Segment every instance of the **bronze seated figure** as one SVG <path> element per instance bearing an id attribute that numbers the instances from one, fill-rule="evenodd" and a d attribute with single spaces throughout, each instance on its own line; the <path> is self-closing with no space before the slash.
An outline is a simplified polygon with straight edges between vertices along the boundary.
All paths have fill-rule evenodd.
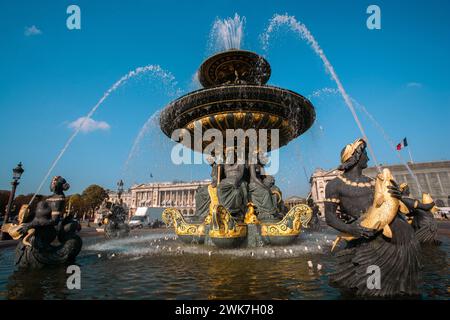
<path id="1" fill-rule="evenodd" d="M 204 243 L 226 248 L 241 246 L 260 246 L 266 244 L 288 244 L 295 240 L 299 234 L 302 226 L 307 226 L 311 218 L 312 212 L 307 205 L 298 205 L 288 211 L 284 205 L 280 189 L 276 186 L 274 178 L 263 173 L 264 164 L 262 160 L 255 164 L 248 164 L 248 162 L 240 162 L 218 163 L 214 160 L 210 162 L 212 170 L 212 181 L 209 186 L 198 188 L 196 196 L 196 219 L 191 219 L 198 223 L 188 224 L 178 209 L 168 208 L 163 213 L 163 219 L 167 225 L 174 226 L 176 232 L 180 239 L 188 243 Z"/>

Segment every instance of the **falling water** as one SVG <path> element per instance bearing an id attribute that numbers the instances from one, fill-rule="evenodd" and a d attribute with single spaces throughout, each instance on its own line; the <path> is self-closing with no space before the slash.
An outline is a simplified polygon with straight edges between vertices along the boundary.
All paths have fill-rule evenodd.
<path id="1" fill-rule="evenodd" d="M 138 153 L 141 142 L 146 135 L 150 130 L 151 129 L 158 125 L 159 125 L 159 121 L 161 110 L 157 110 L 146 122 L 143 126 L 138 134 L 135 139 L 131 149 L 124 166 L 124 172 L 127 170 L 129 165 L 131 161 L 135 156 Z"/>
<path id="2" fill-rule="evenodd" d="M 387 134 L 383 128 L 373 116 L 367 110 L 364 105 L 359 104 L 358 102 L 354 101 L 356 106 L 363 112 L 366 114 L 366 115 L 380 132 L 388 144 L 402 163 L 403 163 L 405 167 L 416 183 L 419 191 L 419 194 L 422 194 L 422 190 L 421 186 L 417 177 L 413 172 L 407 162 L 403 157 L 400 152 L 397 151 L 395 143 L 392 140 Z"/>
<path id="3" fill-rule="evenodd" d="M 270 35 L 282 25 L 287 25 L 295 32 L 299 34 L 302 39 L 306 40 L 313 50 L 321 59 L 326 69 L 329 73 L 336 84 L 341 95 L 352 114 L 357 125 L 364 139 L 367 143 L 370 152 L 378 171 L 380 171 L 379 165 L 364 129 L 356 113 L 352 102 L 349 96 L 345 90 L 331 63 L 330 62 L 316 40 L 306 26 L 300 22 L 298 22 L 294 16 L 282 15 L 276 14 L 270 21 L 269 25 L 265 32 L 262 34 L 261 39 L 263 43 L 263 49 L 267 50 L 269 43 Z"/>
<path id="4" fill-rule="evenodd" d="M 337 89 L 325 87 L 317 90 L 313 92 L 309 95 L 306 97 L 310 100 L 313 98 L 318 98 L 322 96 L 324 94 L 339 94 L 339 92 Z"/>
<path id="5" fill-rule="evenodd" d="M 125 83 L 130 79 L 148 72 L 152 72 L 156 77 L 160 78 L 164 81 L 172 82 L 174 78 L 171 73 L 165 71 L 158 65 L 147 65 L 149 66 L 139 67 L 131 71 L 122 77 L 116 82 L 105 92 L 101 98 L 97 103 L 91 110 L 83 119 L 75 130 L 69 138 L 64 146 L 50 167 L 47 173 L 41 182 L 37 190 L 34 194 L 29 204 L 30 204 L 34 201 L 35 197 L 40 191 L 54 169 L 68 148 L 79 133 L 85 124 L 93 115 L 96 111 L 109 96 L 112 93 Z"/>
<path id="6" fill-rule="evenodd" d="M 350 98 L 355 106 L 366 115 L 369 119 L 380 132 L 387 143 L 405 167 L 409 173 L 416 183 L 420 194 L 422 194 L 422 190 L 421 186 L 417 177 L 413 172 L 408 163 L 403 157 L 400 152 L 397 151 L 395 143 L 393 141 L 378 121 L 374 117 L 371 113 L 369 113 L 366 107 L 351 97 Z M 313 93 L 307 97 L 313 97 L 317 98 L 324 94 L 337 94 L 341 93 L 336 89 L 332 88 L 323 88 L 313 92 Z"/>
<path id="7" fill-rule="evenodd" d="M 245 21 L 245 17 L 240 17 L 236 12 L 233 18 L 221 19 L 217 18 L 214 23 L 212 29 L 210 33 L 209 49 L 216 49 L 213 51 L 217 51 L 233 49 L 240 49 L 243 41 L 243 33 Z"/>

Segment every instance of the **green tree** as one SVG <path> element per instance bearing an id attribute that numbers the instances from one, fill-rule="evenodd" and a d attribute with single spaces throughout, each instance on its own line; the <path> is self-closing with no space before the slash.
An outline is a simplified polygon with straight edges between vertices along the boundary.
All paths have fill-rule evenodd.
<path id="1" fill-rule="evenodd" d="M 92 218 L 96 210 L 98 210 L 103 201 L 108 198 L 108 194 L 107 191 L 100 186 L 96 185 L 91 185 L 85 189 L 82 194 L 82 197 L 90 218 Z"/>
<path id="2" fill-rule="evenodd" d="M 74 214 L 77 218 L 81 218 L 86 212 L 87 211 L 87 207 L 83 197 L 79 194 L 75 194 L 70 196 L 66 202 L 66 210 L 69 210 L 69 206 L 70 208 L 70 212 Z"/>

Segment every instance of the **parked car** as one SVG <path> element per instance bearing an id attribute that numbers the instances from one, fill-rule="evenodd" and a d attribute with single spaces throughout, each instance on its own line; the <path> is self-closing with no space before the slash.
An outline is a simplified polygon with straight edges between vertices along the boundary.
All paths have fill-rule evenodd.
<path id="1" fill-rule="evenodd" d="M 137 228 L 143 228 L 144 226 L 148 226 L 149 223 L 147 217 L 145 216 L 132 216 L 128 224 L 132 229 Z"/>
<path id="2" fill-rule="evenodd" d="M 130 228 L 140 228 L 147 227 L 149 226 L 151 221 L 150 208 L 144 207 L 139 207 L 131 218 L 128 224 L 129 224 Z"/>

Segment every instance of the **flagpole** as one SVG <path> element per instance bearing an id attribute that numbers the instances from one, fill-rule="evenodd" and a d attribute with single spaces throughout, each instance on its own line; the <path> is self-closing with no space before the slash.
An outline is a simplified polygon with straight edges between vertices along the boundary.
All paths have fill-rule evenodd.
<path id="1" fill-rule="evenodd" d="M 414 163 L 410 149 L 410 148 L 409 144 L 408 147 L 407 147 L 410 158 L 412 165 Z"/>

